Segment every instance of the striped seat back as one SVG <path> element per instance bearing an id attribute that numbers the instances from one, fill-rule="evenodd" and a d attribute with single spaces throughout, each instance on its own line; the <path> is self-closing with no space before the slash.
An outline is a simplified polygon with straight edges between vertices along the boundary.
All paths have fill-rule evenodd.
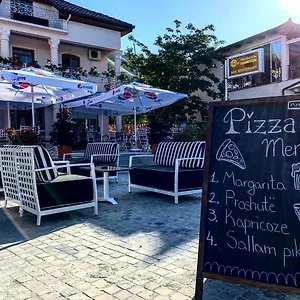
<path id="1" fill-rule="evenodd" d="M 92 155 L 100 155 L 94 158 L 94 161 L 98 161 L 110 163 L 114 163 L 117 162 L 119 153 L 119 147 L 118 143 L 102 142 L 98 142 L 100 143 L 88 143 L 85 151 L 84 158 L 85 160 L 90 161 Z M 103 156 L 101 156 L 102 153 Z"/>
<path id="2" fill-rule="evenodd" d="M 192 160 L 182 161 L 179 166 L 186 168 L 203 168 L 204 164 L 205 146 L 205 142 L 199 141 L 193 142 L 162 142 L 158 144 L 154 158 L 154 162 L 156 165 L 169 166 L 175 166 L 176 159 L 185 158 L 198 158 L 198 160 Z"/>
<path id="3" fill-rule="evenodd" d="M 52 169 L 50 169 L 36 172 L 36 179 L 38 183 L 45 183 L 50 182 L 59 176 L 56 168 L 55 167 L 51 157 L 48 151 L 43 147 L 39 146 L 35 146 L 36 147 L 33 147 L 34 151 L 34 155 L 35 169 L 50 168 Z"/>

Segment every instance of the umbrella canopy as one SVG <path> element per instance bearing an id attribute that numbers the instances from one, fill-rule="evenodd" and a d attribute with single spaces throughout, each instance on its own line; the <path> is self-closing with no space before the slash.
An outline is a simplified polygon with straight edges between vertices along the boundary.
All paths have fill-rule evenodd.
<path id="1" fill-rule="evenodd" d="M 38 86 L 34 88 L 34 93 L 31 92 L 31 87 L 27 84 L 12 84 L 5 81 L 1 81 L 0 84 L 0 109 L 3 109 L 7 110 L 8 118 L 8 122 L 7 126 L 10 127 L 10 119 L 9 117 L 11 109 L 16 110 L 32 110 L 32 104 L 36 108 L 42 107 L 49 106 L 55 103 L 59 103 L 65 101 L 82 97 L 87 95 L 87 92 L 84 90 L 76 90 L 62 89 L 50 87 L 40 87 Z"/>
<path id="2" fill-rule="evenodd" d="M 40 69 L 32 68 L 25 68 L 20 70 L 2 70 L 1 73 L 2 77 L 8 82 L 11 83 L 14 88 L 21 90 L 26 87 L 30 87 L 30 91 L 32 112 L 32 125 L 35 125 L 34 115 L 35 97 L 34 89 L 38 87 L 43 87 L 48 95 L 49 93 L 46 89 L 50 87 L 53 88 L 66 90 L 67 89 L 74 91 L 81 91 L 83 92 L 81 96 L 96 93 L 97 89 L 97 85 L 96 84 L 75 80 L 70 79 L 58 76 L 50 72 L 45 71 Z M 54 98 L 55 103 L 63 100 L 60 96 Z"/>
<path id="3" fill-rule="evenodd" d="M 131 111 L 131 114 L 138 113 L 145 113 L 152 110 L 173 104 L 179 100 L 186 98 L 188 96 L 184 94 L 173 92 L 167 90 L 157 89 L 145 84 L 134 82 L 134 83 L 123 85 L 104 93 L 90 97 L 89 101 L 87 104 L 88 107 L 94 107 L 100 104 L 102 105 L 107 104 L 114 104 L 120 106 L 119 111 Z"/>
<path id="4" fill-rule="evenodd" d="M 20 70 L 2 70 L 1 74 L 6 81 L 13 83 L 26 83 L 30 85 L 37 86 L 44 86 L 76 90 L 85 90 L 91 94 L 97 93 L 97 85 L 93 83 L 89 83 L 87 82 L 70 79 L 64 77 L 58 76 L 50 72 L 41 69 L 33 68 L 24 68 Z"/>
<path id="5" fill-rule="evenodd" d="M 34 106 L 39 107 L 48 106 L 57 103 L 70 100 L 75 99 L 86 96 L 87 92 L 83 90 L 74 90 L 64 89 L 49 87 L 43 87 L 37 86 L 34 90 Z M 0 84 L 0 108 L 6 106 L 6 102 L 10 102 L 16 109 L 23 109 L 24 106 L 30 106 L 32 101 L 31 89 L 28 84 L 20 84 L 18 85 L 9 83 L 3 80 Z"/>

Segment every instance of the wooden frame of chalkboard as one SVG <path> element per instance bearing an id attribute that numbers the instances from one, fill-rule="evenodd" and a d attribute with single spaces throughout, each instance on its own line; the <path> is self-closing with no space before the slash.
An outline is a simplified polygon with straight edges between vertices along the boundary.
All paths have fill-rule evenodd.
<path id="1" fill-rule="evenodd" d="M 200 232 L 198 257 L 195 294 L 194 300 L 203 300 L 203 284 L 205 278 L 219 280 L 232 283 L 241 284 L 287 293 L 300 294 L 300 289 L 288 286 L 280 285 L 253 280 L 222 275 L 215 273 L 208 273 L 204 272 L 204 257 L 206 238 L 206 234 L 208 219 L 208 209 L 210 173 L 210 161 L 212 134 L 213 116 L 215 108 L 224 107 L 229 107 L 253 105 L 263 104 L 286 103 L 293 101 L 297 102 L 300 115 L 300 96 L 289 96 L 269 97 L 250 99 L 243 99 L 225 102 L 223 101 L 211 103 L 209 104 L 208 123 L 208 128 L 206 140 L 206 144 L 204 172 L 203 195 L 201 203 L 201 209 Z"/>

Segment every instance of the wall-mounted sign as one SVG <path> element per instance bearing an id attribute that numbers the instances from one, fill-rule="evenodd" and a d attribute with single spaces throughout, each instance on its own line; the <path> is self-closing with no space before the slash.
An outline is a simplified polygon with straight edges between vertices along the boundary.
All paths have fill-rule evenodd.
<path id="1" fill-rule="evenodd" d="M 289 101 L 288 104 L 288 109 L 291 110 L 300 110 L 300 100 L 295 100 L 297 101 Z"/>
<path id="2" fill-rule="evenodd" d="M 229 57 L 227 60 L 227 69 L 228 67 L 227 74 L 227 78 L 229 79 L 257 73 L 264 72 L 264 50 L 265 49 L 262 48 L 255 50 L 245 53 Z"/>

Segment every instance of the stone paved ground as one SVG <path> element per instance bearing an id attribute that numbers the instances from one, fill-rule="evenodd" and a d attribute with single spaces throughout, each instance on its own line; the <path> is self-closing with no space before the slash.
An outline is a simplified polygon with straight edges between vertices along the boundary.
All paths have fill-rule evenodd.
<path id="1" fill-rule="evenodd" d="M 87 299 L 172 299 L 177 300 L 192 299 L 194 292 L 198 239 L 200 204 L 200 197 L 183 197 L 177 206 L 173 204 L 172 198 L 155 194 L 141 192 L 127 193 L 127 177 L 123 174 L 119 184 L 111 184 L 111 193 L 118 198 L 119 205 L 114 206 L 107 203 L 99 203 L 100 212 L 98 217 L 93 216 L 93 209 L 88 209 L 67 214 L 60 214 L 43 218 L 41 228 L 35 225 L 35 216 L 25 212 L 22 220 L 18 216 L 18 207 L 11 206 L 4 210 L 2 199 L 0 203 L 0 300 L 29 299 L 42 299 L 46 300 L 67 299 L 72 300 Z M 242 286 L 207 280 L 205 284 L 205 299 L 210 300 L 247 300 L 296 299 L 296 297 Z M 102 184 L 98 189 L 102 191 Z"/>

